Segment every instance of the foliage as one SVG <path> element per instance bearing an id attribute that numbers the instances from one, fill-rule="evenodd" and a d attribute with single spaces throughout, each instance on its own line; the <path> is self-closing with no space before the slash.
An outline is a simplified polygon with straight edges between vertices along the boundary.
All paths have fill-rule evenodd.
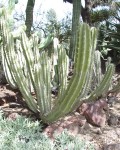
<path id="1" fill-rule="evenodd" d="M 109 37 L 107 33 L 109 29 L 109 24 L 107 20 L 106 23 L 104 23 L 99 26 L 98 39 L 97 48 L 101 53 L 103 56 L 106 56 L 108 53 L 110 49 L 109 49 L 106 47 L 104 47 L 108 44 L 105 42 L 107 38 L 109 42 Z"/>
<path id="2" fill-rule="evenodd" d="M 95 23 L 103 21 L 109 18 L 115 14 L 117 9 L 116 8 L 116 3 L 117 3 L 116 1 L 106 0 L 89 0 L 85 1 L 86 0 L 82 1 L 75 1 L 78 2 L 78 6 L 81 2 L 81 15 L 83 22 L 87 22 L 90 25 L 97 24 Z M 74 1 L 72 0 L 62 0 L 65 2 L 73 3 L 73 8 L 74 6 Z M 108 7 L 109 9 L 109 10 L 105 8 Z M 102 9 L 97 9 L 100 8 Z M 80 14 L 79 15 L 80 17 Z"/>
<path id="3" fill-rule="evenodd" d="M 102 22 L 109 19 L 111 17 L 115 15 L 117 13 L 113 10 L 105 9 L 100 9 L 102 10 L 93 11 L 91 14 L 91 22 L 92 24 L 96 23 L 94 24 Z"/>
<path id="4" fill-rule="evenodd" d="M 53 33 L 53 31 L 56 35 L 59 30 L 59 26 L 57 20 L 56 11 L 55 13 L 54 9 L 50 9 L 46 14 L 46 17 L 47 21 L 46 26 L 45 24 L 46 30 L 44 30 L 50 32 L 48 33 Z M 47 33 L 47 35 L 48 35 L 48 34 Z"/>
<path id="5" fill-rule="evenodd" d="M 78 139 L 81 138 L 77 136 L 75 137 L 69 135 L 65 129 L 63 133 L 62 131 L 62 134 L 58 135 L 56 135 L 56 141 L 55 139 L 57 149 L 62 150 L 66 149 L 73 150 L 73 149 L 78 150 L 86 150 L 86 149 L 90 150 L 94 150 L 94 146 L 89 143 L 90 142 L 87 143 L 86 141 Z"/>
<path id="6" fill-rule="evenodd" d="M 59 136 L 57 134 L 54 141 L 49 139 L 43 132 L 42 134 L 42 127 L 43 125 L 38 121 L 32 121 L 31 119 L 23 117 L 18 115 L 18 117 L 14 120 L 6 118 L 4 118 L 4 115 L 2 111 L 0 111 L 0 144 L 0 149 L 3 150 L 26 150 L 30 149 L 34 150 L 38 149 L 45 150 L 49 149 L 50 150 L 63 150 L 69 148 L 69 150 L 75 149 L 76 150 L 84 150 L 87 148 L 88 150 L 92 150 L 94 149 L 92 145 L 89 143 L 80 139 L 78 136 L 74 137 L 70 135 L 69 135 L 67 131 L 62 132 Z"/>
<path id="7" fill-rule="evenodd" d="M 44 32 L 44 36 L 42 37 L 45 37 L 52 33 L 53 34 L 54 32 L 55 37 L 57 37 L 59 39 L 60 43 L 65 42 L 67 43 L 69 38 L 70 38 L 71 32 L 71 14 L 67 14 L 66 17 L 65 17 L 61 20 L 59 21 L 56 15 L 56 12 L 52 9 L 51 9 L 47 11 L 48 12 L 43 14 L 44 16 L 44 20 L 41 20 L 43 21 L 39 23 L 39 27 L 38 25 L 37 28 L 34 30 L 38 29 L 40 33 L 40 29 L 42 29 Z"/>
<path id="8" fill-rule="evenodd" d="M 115 31 L 112 31 L 108 33 L 109 35 L 110 38 L 111 36 L 111 41 L 109 41 L 107 42 L 107 46 L 104 47 L 106 47 L 112 50 L 110 51 L 113 51 L 113 61 L 116 65 L 119 64 L 120 64 L 120 32 L 119 34 L 120 28 L 120 24 L 114 24 L 114 25 L 116 29 Z"/>
<path id="9" fill-rule="evenodd" d="M 114 17 L 114 22 L 107 21 L 106 24 L 101 25 L 99 29 L 98 46 L 99 50 L 105 55 L 109 56 L 113 59 L 112 60 L 116 65 L 120 63 L 119 61 L 120 59 L 120 18 L 119 13 L 115 16 Z M 118 5 L 119 7 L 117 8 L 120 8 L 120 5 Z"/>

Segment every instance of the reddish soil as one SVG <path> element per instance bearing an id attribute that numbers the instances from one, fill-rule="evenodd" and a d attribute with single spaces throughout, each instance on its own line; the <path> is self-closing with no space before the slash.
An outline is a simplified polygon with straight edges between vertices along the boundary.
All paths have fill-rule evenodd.
<path id="1" fill-rule="evenodd" d="M 88 123 L 87 122 L 84 116 L 83 116 L 78 112 L 71 113 L 70 115 L 65 117 L 65 118 L 58 121 L 48 126 L 47 125 L 43 131 L 44 132 L 52 139 L 54 139 L 54 133 L 58 133 L 57 134 L 61 133 L 64 129 L 68 129 L 69 133 L 73 135 L 74 136 L 78 135 L 81 138 L 79 139 L 84 139 L 88 141 L 93 144 L 94 144 L 96 150 L 103 150 L 101 149 L 108 150 L 120 150 L 120 93 L 117 93 L 116 98 L 116 100 L 110 103 L 108 108 L 109 110 L 109 114 L 107 114 L 107 116 L 108 118 L 104 127 L 100 128 L 93 126 Z M 0 110 L 1 108 L 4 112 L 6 117 L 12 117 L 14 118 L 16 113 L 22 115 L 30 116 L 34 116 L 36 117 L 27 107 L 27 106 L 22 98 L 22 97 L 19 91 L 18 90 L 14 90 L 9 87 L 9 85 L 0 85 Z M 114 145 L 108 145 L 110 144 L 116 144 Z"/>

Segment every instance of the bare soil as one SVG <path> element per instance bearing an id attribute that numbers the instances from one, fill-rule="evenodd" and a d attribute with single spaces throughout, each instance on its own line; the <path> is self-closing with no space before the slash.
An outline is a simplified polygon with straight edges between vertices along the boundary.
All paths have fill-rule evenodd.
<path id="1" fill-rule="evenodd" d="M 94 144 L 96 150 L 120 150 L 120 93 L 117 93 L 116 97 L 116 101 L 111 103 L 109 106 L 109 114 L 108 118 L 106 122 L 106 125 L 102 128 L 95 127 L 87 123 L 86 120 L 80 113 L 76 112 L 72 113 L 68 116 L 65 117 L 65 118 L 58 121 L 50 125 L 45 126 L 44 130 L 42 131 L 44 132 L 52 139 L 54 139 L 54 133 L 60 133 L 65 129 L 67 129 L 71 135 L 76 136 L 77 134 L 80 138 L 90 142 L 92 144 Z M 16 113 L 21 115 L 32 116 L 35 118 L 36 117 L 27 107 L 19 91 L 11 89 L 9 85 L 7 84 L 5 85 L 0 85 L 0 110 L 1 108 L 4 112 L 6 117 L 14 117 Z M 114 145 L 109 145 L 112 144 Z"/>

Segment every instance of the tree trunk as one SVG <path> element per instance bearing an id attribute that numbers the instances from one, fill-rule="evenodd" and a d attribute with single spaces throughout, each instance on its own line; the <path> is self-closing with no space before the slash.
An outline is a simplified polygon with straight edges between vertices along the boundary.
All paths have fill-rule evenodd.
<path id="1" fill-rule="evenodd" d="M 30 35 L 31 29 L 33 22 L 33 11 L 35 3 L 35 0 L 28 0 L 27 6 L 26 9 L 26 19 L 25 23 L 26 27 L 26 33 L 29 38 Z"/>
<path id="2" fill-rule="evenodd" d="M 85 22 L 88 23 L 90 25 L 91 24 L 90 13 L 90 9 L 91 5 L 90 4 L 90 0 L 85 0 L 85 8 L 82 7 L 81 11 L 81 15 L 84 23 Z"/>

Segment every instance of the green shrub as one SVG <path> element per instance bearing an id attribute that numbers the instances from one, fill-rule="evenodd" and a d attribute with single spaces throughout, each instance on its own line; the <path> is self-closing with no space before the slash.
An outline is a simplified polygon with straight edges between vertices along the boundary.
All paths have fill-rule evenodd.
<path id="1" fill-rule="evenodd" d="M 87 150 L 85 149 L 91 150 L 93 149 L 91 145 L 88 143 L 84 141 L 80 140 L 80 138 L 71 136 L 66 132 L 68 131 L 64 131 L 61 135 L 57 136 L 56 137 L 54 142 L 43 133 L 42 132 L 42 124 L 38 121 L 33 121 L 29 118 L 26 118 L 22 116 L 18 116 L 16 120 L 5 119 L 2 112 L 0 112 L 0 150 L 63 150 L 67 149 L 72 150 Z M 89 145 L 89 149 L 88 147 Z"/>

